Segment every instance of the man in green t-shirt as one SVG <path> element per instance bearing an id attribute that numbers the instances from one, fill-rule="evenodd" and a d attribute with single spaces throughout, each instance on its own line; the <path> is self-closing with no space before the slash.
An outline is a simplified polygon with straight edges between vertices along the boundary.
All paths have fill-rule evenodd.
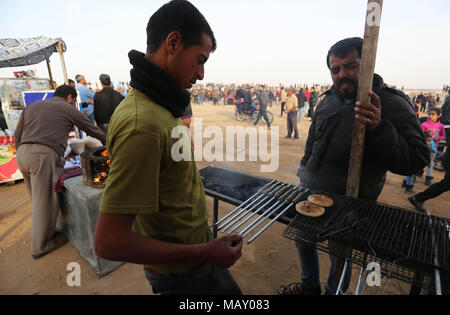
<path id="1" fill-rule="evenodd" d="M 111 168 L 107 185 L 103 197 L 96 227 L 95 242 L 96 253 L 105 259 L 145 265 L 145 273 L 156 294 L 197 295 L 237 295 L 243 293 L 227 270 L 242 256 L 242 238 L 236 235 L 214 240 L 209 227 L 204 191 L 200 176 L 193 158 L 192 147 L 188 153 L 192 158 L 179 160 L 173 152 L 179 139 L 176 130 L 184 130 L 181 120 L 190 101 L 190 94 L 185 90 L 192 87 L 196 81 L 204 79 L 204 65 L 216 47 L 214 35 L 208 23 L 200 12 L 189 1 L 175 0 L 163 6 L 151 17 L 147 29 L 147 54 L 132 50 L 128 55 L 133 66 L 130 85 L 134 88 L 116 110 L 110 122 L 107 145 L 111 160 Z"/>

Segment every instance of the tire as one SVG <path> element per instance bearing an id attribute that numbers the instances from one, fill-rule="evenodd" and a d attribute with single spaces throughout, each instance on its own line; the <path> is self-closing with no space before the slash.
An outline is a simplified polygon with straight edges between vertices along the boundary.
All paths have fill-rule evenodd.
<path id="1" fill-rule="evenodd" d="M 274 116 L 272 112 L 268 111 L 267 110 L 267 115 L 269 119 L 270 124 L 272 124 L 274 120 Z"/>
<path id="2" fill-rule="evenodd" d="M 256 121 L 256 120 L 258 116 L 260 111 L 258 110 L 260 109 L 256 109 L 254 112 L 252 117 L 250 118 L 254 121 Z"/>
<path id="3" fill-rule="evenodd" d="M 272 112 L 268 111 L 266 111 L 268 119 L 269 119 L 269 123 L 272 124 L 274 120 L 274 116 Z M 259 110 L 256 110 L 253 116 L 253 119 L 255 122 L 259 114 Z M 261 118 L 260 122 L 262 122 L 267 125 L 267 123 L 264 118 Z"/>

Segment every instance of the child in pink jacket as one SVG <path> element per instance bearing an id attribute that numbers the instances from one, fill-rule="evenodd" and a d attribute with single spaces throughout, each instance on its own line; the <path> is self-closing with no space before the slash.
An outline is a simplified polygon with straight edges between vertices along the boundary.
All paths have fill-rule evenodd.
<path id="1" fill-rule="evenodd" d="M 433 139 L 437 146 L 438 142 L 446 139 L 445 128 L 443 124 L 439 121 L 441 114 L 440 108 L 431 108 L 429 111 L 429 118 L 426 122 L 422 124 L 422 128 L 425 133 L 429 133 Z M 431 163 L 427 170 L 427 174 L 426 178 L 425 185 L 431 186 L 431 183 L 434 165 L 434 161 L 436 157 L 436 153 L 431 152 Z"/>

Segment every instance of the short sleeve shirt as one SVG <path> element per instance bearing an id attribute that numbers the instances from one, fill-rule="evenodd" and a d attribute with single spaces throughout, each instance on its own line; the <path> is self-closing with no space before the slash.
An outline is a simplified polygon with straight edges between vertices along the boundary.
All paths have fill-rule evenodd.
<path id="1" fill-rule="evenodd" d="M 184 141 L 185 147 L 179 150 L 181 132 L 185 130 L 180 119 L 176 119 L 168 110 L 156 104 L 140 91 L 132 90 L 116 110 L 110 122 L 107 142 L 107 146 L 111 160 L 111 169 L 100 207 L 101 212 L 109 214 L 137 214 L 136 220 L 133 225 L 133 231 L 141 236 L 154 238 L 166 242 L 180 244 L 200 244 L 210 242 L 213 238 L 209 226 L 203 184 L 194 160 L 190 140 Z M 188 264 L 147 265 L 151 270 L 161 274 L 179 274 L 191 271 L 199 265 Z M 182 159 L 172 152 L 188 152 L 190 159 Z"/>

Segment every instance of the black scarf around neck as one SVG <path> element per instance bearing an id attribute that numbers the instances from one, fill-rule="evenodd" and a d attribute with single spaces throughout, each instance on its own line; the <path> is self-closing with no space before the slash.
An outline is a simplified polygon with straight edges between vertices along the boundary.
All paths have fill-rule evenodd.
<path id="1" fill-rule="evenodd" d="M 190 103 L 190 93 L 186 91 L 181 90 L 175 86 L 168 74 L 146 59 L 144 54 L 133 49 L 129 54 L 130 63 L 134 66 L 131 72 L 131 79 L 130 86 L 142 92 L 159 105 L 170 111 L 174 117 L 179 118 L 183 117 L 186 109 Z"/>

